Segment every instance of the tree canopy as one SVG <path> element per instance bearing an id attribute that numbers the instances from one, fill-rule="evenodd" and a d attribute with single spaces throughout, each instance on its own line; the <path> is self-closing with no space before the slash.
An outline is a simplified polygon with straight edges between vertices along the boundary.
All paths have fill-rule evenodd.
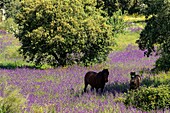
<path id="1" fill-rule="evenodd" d="M 5 10 L 5 14 L 6 18 L 13 17 L 14 17 L 14 16 L 18 11 L 18 10 L 20 3 L 21 0 L 1 0 L 0 3 L 0 10 L 1 8 Z"/>
<path id="2" fill-rule="evenodd" d="M 110 46 L 114 46 L 112 27 L 106 23 L 108 18 L 101 16 L 106 14 L 99 9 L 96 8 L 96 0 L 56 0 L 58 1 L 52 0 L 22 0 L 19 8 L 19 12 L 15 15 L 15 20 L 18 25 L 18 32 L 15 34 L 22 44 L 22 45 L 19 51 L 24 57 L 28 62 L 33 62 L 37 65 L 41 65 L 46 63 L 53 66 L 62 66 L 69 65 L 77 63 L 78 64 L 83 64 L 88 65 L 92 63 L 97 63 L 106 60 L 107 56 L 111 50 Z"/>
<path id="3" fill-rule="evenodd" d="M 156 51 L 160 56 L 158 60 L 156 62 L 156 68 L 159 70 L 163 70 L 168 71 L 170 67 L 170 0 L 164 0 L 163 3 L 164 4 L 163 7 L 160 8 L 159 5 L 160 4 L 157 4 L 160 9 L 156 13 L 157 14 L 153 15 L 152 16 L 148 21 L 146 26 L 144 30 L 141 32 L 139 40 L 137 40 L 138 45 L 141 50 L 147 50 L 146 54 L 148 57 L 153 54 L 152 53 Z"/>

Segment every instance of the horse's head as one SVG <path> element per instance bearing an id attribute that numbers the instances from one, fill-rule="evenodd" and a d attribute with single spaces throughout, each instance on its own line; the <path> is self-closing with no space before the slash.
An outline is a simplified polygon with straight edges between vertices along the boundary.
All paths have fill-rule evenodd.
<path id="1" fill-rule="evenodd" d="M 108 82 L 108 77 L 109 73 L 108 69 L 103 69 L 102 71 L 102 75 L 105 82 L 105 83 Z"/>
<path id="2" fill-rule="evenodd" d="M 136 77 L 136 73 L 134 72 L 130 72 L 131 78 L 132 79 L 134 79 Z"/>
<path id="3" fill-rule="evenodd" d="M 131 89 L 137 89 L 139 87 L 141 78 L 140 77 L 138 74 L 137 76 L 135 72 L 130 72 L 131 77 L 130 84 Z"/>

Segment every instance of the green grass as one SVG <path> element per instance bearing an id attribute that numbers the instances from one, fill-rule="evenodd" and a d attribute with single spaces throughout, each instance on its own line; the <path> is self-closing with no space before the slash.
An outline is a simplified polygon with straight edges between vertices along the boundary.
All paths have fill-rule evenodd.
<path id="1" fill-rule="evenodd" d="M 138 38 L 139 38 L 140 34 L 139 32 L 133 32 L 135 33 L 126 32 L 128 33 L 120 34 L 119 34 L 117 38 L 115 40 L 117 45 L 112 49 L 115 50 L 122 50 L 126 48 L 129 44 L 134 45 L 138 45 L 135 43 Z"/>
<path id="2" fill-rule="evenodd" d="M 128 20 L 128 22 L 141 21 L 145 21 L 145 16 L 141 15 L 123 15 L 123 19 L 127 22 Z"/>
<path id="3" fill-rule="evenodd" d="M 119 34 L 118 35 L 115 39 L 116 43 L 116 46 L 111 49 L 116 50 L 122 50 L 126 48 L 129 44 L 134 45 L 136 45 L 137 47 L 136 40 L 138 40 L 140 36 L 140 32 L 131 32 L 125 31 L 125 33 Z M 123 20 L 127 23 L 132 23 L 126 27 L 128 28 L 133 27 L 131 28 L 137 27 L 144 28 L 146 24 L 145 21 L 145 16 L 141 15 L 123 15 Z"/>

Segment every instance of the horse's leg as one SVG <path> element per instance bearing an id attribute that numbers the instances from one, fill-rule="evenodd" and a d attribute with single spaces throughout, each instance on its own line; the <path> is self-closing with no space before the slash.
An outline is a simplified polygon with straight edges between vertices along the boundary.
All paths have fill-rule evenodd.
<path id="1" fill-rule="evenodd" d="M 132 89 L 131 83 L 130 86 L 129 90 L 131 91 Z"/>
<path id="2" fill-rule="evenodd" d="M 103 91 L 104 87 L 101 88 L 101 93 L 103 93 Z"/>
<path id="3" fill-rule="evenodd" d="M 96 88 L 96 92 L 98 93 L 98 88 Z"/>
<path id="4" fill-rule="evenodd" d="M 94 89 L 94 87 L 91 87 L 91 91 L 95 90 Z"/>
<path id="5" fill-rule="evenodd" d="M 88 83 L 85 79 L 85 83 L 84 92 L 86 92 L 86 89 L 88 85 Z"/>

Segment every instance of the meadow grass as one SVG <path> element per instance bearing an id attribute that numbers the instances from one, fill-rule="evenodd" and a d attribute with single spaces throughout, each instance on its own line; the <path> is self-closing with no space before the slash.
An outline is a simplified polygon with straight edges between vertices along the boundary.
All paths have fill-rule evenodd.
<path id="1" fill-rule="evenodd" d="M 113 46 L 113 50 L 120 51 L 120 50 L 124 50 L 129 44 L 134 45 L 136 45 L 137 47 L 136 41 L 139 37 L 139 35 L 140 37 L 139 32 L 125 32 L 127 33 L 120 34 L 116 37 L 118 38 L 115 38 L 116 44 L 114 48 Z"/>

